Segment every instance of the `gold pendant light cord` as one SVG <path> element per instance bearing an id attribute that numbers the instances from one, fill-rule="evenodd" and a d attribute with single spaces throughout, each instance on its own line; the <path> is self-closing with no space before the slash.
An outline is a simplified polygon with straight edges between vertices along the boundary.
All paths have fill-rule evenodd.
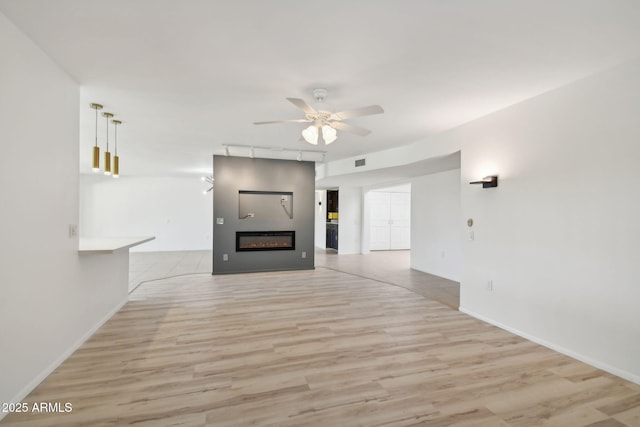
<path id="1" fill-rule="evenodd" d="M 98 147 L 98 137 L 97 133 L 98 121 L 98 108 L 95 108 L 95 146 Z"/>
<path id="2" fill-rule="evenodd" d="M 109 150 L 109 145 L 108 130 L 109 116 L 107 115 L 105 115 L 106 121 L 106 152 L 110 151 Z"/>

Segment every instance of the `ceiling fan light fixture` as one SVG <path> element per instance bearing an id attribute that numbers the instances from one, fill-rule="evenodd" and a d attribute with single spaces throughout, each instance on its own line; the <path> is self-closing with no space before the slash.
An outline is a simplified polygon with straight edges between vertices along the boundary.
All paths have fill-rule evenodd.
<path id="1" fill-rule="evenodd" d="M 337 134 L 336 130 L 332 127 L 328 125 L 323 125 L 322 128 L 322 135 L 326 145 L 327 145 L 333 142 L 337 139 Z"/>
<path id="2" fill-rule="evenodd" d="M 315 125 L 310 125 L 302 131 L 302 136 L 305 140 L 306 141 L 311 144 L 316 145 L 318 144 L 318 130 Z"/>
<path id="3" fill-rule="evenodd" d="M 304 119 L 278 120 L 254 122 L 254 124 L 259 125 L 277 123 L 312 123 L 301 132 L 304 140 L 313 145 L 318 145 L 318 140 L 319 134 L 321 131 L 325 146 L 337 140 L 337 130 L 353 133 L 362 136 L 368 135 L 371 131 L 342 121 L 357 117 L 383 113 L 385 111 L 378 105 L 371 105 L 364 107 L 335 112 L 334 109 L 325 103 L 325 98 L 328 91 L 324 88 L 318 88 L 313 90 L 313 95 L 315 99 L 313 106 L 309 104 L 302 99 L 296 98 L 285 98 L 296 107 L 305 113 Z"/>

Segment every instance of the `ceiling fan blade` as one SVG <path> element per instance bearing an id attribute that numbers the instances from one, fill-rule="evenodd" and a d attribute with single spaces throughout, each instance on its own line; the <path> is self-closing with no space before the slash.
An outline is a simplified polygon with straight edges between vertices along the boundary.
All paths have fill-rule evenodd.
<path id="1" fill-rule="evenodd" d="M 308 104 L 303 100 L 298 98 L 285 98 L 297 107 L 305 112 L 305 113 L 310 114 L 317 114 L 317 111 Z"/>
<path id="2" fill-rule="evenodd" d="M 255 122 L 252 124 L 259 125 L 265 124 L 286 123 L 300 123 L 309 122 L 312 120 L 304 119 L 294 119 L 290 120 L 285 120 L 267 121 Z"/>
<path id="3" fill-rule="evenodd" d="M 363 107 L 355 109 L 334 113 L 331 115 L 331 119 L 336 120 L 343 120 L 363 116 L 384 113 L 384 111 L 382 107 L 378 105 L 370 105 L 372 106 Z"/>
<path id="4" fill-rule="evenodd" d="M 363 128 L 342 122 L 336 121 L 328 124 L 335 129 L 356 134 L 358 135 L 365 136 L 371 133 L 371 131 Z"/>

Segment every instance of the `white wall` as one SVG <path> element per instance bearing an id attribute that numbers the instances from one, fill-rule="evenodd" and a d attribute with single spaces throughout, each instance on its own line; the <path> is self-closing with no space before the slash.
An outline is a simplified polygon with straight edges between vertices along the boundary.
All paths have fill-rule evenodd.
<path id="1" fill-rule="evenodd" d="M 81 175 L 80 199 L 80 235 L 85 236 L 117 237 L 122 236 L 156 236 L 155 240 L 133 249 L 140 251 L 212 250 L 213 213 L 212 194 L 203 195 L 202 191 L 209 187 L 197 177 L 137 177 L 122 175 L 118 180 L 102 175 Z"/>
<path id="2" fill-rule="evenodd" d="M 78 178 L 79 86 L 0 13 L 0 121 L 2 153 L 0 157 L 0 187 L 2 191 L 2 208 L 0 212 L 0 290 L 0 402 L 19 401 L 79 345 L 126 300 L 128 258 L 121 256 L 78 256 L 78 237 L 69 237 L 68 224 L 78 224 Z M 113 284 L 122 283 L 122 288 Z"/>
<path id="3" fill-rule="evenodd" d="M 513 106 L 452 130 L 413 144 L 367 155 L 367 170 L 401 165 L 461 150 L 461 212 L 459 225 L 462 249 L 460 278 L 461 284 L 461 310 L 640 384 L 640 293 L 639 278 L 640 198 L 636 197 L 640 173 L 640 127 L 638 119 L 640 108 L 640 61 L 635 61 Z M 352 158 L 324 164 L 321 176 L 335 179 L 342 174 L 353 173 Z M 467 183 L 493 173 L 500 174 L 499 188 L 485 189 Z M 475 241 L 467 241 L 466 218 L 473 218 Z M 419 192 L 413 191 L 413 200 L 421 204 Z M 417 233 L 411 238 L 415 244 L 422 237 Z M 493 292 L 487 289 L 488 280 L 493 281 Z"/>
<path id="4" fill-rule="evenodd" d="M 461 233 L 462 227 L 460 207 L 460 169 L 453 170 L 424 176 L 413 179 L 411 185 L 412 196 L 411 201 L 411 268 L 456 281 L 460 281 L 461 259 Z"/>
<path id="5" fill-rule="evenodd" d="M 640 383 L 640 203 L 638 186 L 640 176 L 640 61 L 621 67 L 535 98 L 454 130 L 447 137 L 462 144 L 462 218 L 474 218 L 475 241 L 464 240 L 461 285 L 461 309 L 634 381 Z M 491 173 L 500 174 L 499 188 L 485 189 L 467 183 Z M 493 292 L 487 289 L 488 280 L 493 280 Z"/>
<path id="6" fill-rule="evenodd" d="M 339 214 L 338 237 L 338 254 L 356 254 L 361 253 L 362 218 L 363 195 L 361 187 L 352 187 L 340 186 L 338 197 Z"/>
<path id="7" fill-rule="evenodd" d="M 315 190 L 315 246 L 326 250 L 326 220 L 327 216 L 326 197 L 326 190 Z"/>

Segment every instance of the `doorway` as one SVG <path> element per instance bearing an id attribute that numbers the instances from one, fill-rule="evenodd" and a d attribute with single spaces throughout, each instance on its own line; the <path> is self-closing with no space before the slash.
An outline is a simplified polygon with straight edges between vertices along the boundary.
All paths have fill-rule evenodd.
<path id="1" fill-rule="evenodd" d="M 411 184 L 373 190 L 368 193 L 369 221 L 369 249 L 373 251 L 378 250 L 409 250 L 411 246 Z"/>

